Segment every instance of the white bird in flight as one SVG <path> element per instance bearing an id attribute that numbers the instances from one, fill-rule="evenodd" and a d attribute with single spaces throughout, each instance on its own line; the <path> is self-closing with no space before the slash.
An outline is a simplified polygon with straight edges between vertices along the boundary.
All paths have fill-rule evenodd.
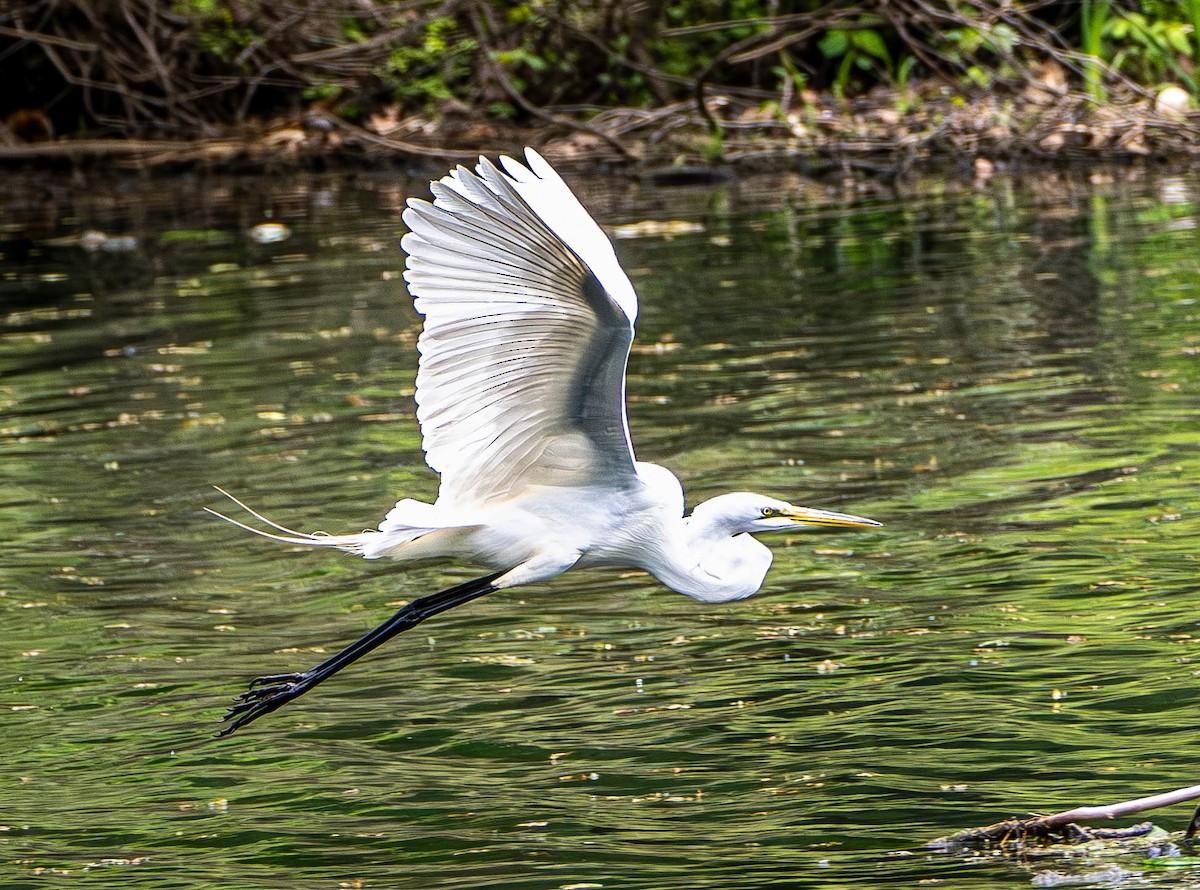
<path id="1" fill-rule="evenodd" d="M 425 326 L 418 341 L 417 410 L 427 462 L 442 477 L 435 504 L 402 498 L 374 531 L 341 535 L 307 534 L 277 525 L 231 497 L 240 507 L 275 530 L 269 533 L 215 513 L 245 530 L 288 544 L 331 547 L 373 559 L 451 558 L 489 568 L 485 576 L 412 601 L 361 639 L 307 671 L 257 677 L 225 716 L 224 736 L 296 698 L 395 635 L 440 612 L 501 589 L 544 581 L 575 567 L 619 567 L 645 570 L 672 589 L 707 604 L 744 599 L 760 589 L 773 556 L 752 534 L 814 527 L 863 528 L 881 524 L 858 516 L 800 507 L 769 496 L 739 491 L 706 500 L 686 516 L 682 486 L 672 471 L 636 460 L 628 428 L 625 399 L 625 371 L 637 313 L 637 296 L 608 239 L 550 164 L 530 148 L 524 164 L 504 156 L 499 167 L 482 157 L 474 172 L 460 166 L 432 185 L 433 203 L 411 198 L 402 217 L 409 230 L 400 243 L 408 258 L 404 276 Z"/>

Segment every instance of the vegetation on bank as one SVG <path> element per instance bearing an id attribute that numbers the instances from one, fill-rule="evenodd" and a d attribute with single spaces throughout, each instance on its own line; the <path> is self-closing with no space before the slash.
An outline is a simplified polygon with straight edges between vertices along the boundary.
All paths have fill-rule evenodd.
<path id="1" fill-rule="evenodd" d="M 0 8 L 0 107 L 9 157 L 37 154 L 24 143 L 118 139 L 162 153 L 163 143 L 214 140 L 236 154 L 250 144 L 269 154 L 297 157 L 390 150 L 417 153 L 504 147 L 536 124 L 547 137 L 571 135 L 575 151 L 616 157 L 736 159 L 781 153 L 812 157 L 939 154 L 1124 156 L 1200 152 L 1200 133 L 1190 117 L 1200 88 L 1200 0 L 1037 0 L 1015 3 L 1005 0 L 516 0 L 109 0 L 12 0 Z"/>

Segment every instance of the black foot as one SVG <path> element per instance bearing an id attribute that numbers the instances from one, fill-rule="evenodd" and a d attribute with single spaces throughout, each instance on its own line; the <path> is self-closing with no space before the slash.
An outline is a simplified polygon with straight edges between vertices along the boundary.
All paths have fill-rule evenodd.
<path id="1" fill-rule="evenodd" d="M 294 673 L 261 676 L 251 680 L 249 689 L 238 696 L 234 705 L 227 712 L 223 720 L 229 724 L 218 733 L 219 737 L 229 735 L 260 717 L 273 711 L 303 694 L 315 684 L 310 673 Z"/>
<path id="2" fill-rule="evenodd" d="M 397 634 L 409 629 L 428 618 L 496 590 L 493 583 L 501 573 L 495 573 L 410 602 L 383 623 L 350 645 L 305 672 L 261 676 L 251 681 L 250 688 L 239 696 L 223 719 L 227 726 L 217 735 L 226 736 L 303 694 Z"/>

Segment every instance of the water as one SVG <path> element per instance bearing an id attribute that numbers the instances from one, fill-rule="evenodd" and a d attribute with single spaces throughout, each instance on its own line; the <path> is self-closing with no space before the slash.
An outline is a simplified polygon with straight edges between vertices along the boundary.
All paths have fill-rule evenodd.
<path id="1" fill-rule="evenodd" d="M 709 190 L 652 190 L 601 178 L 579 188 L 605 224 L 684 221 L 617 242 L 643 303 L 628 388 L 638 456 L 673 467 L 695 501 L 743 487 L 884 520 L 878 533 L 775 536 L 776 563 L 760 597 L 724 607 L 695 604 L 640 577 L 588 572 L 492 596 L 420 626 L 302 699 L 227 740 L 210 737 L 228 701 L 255 674 L 305 668 L 373 626 L 403 601 L 468 577 L 461 568 L 386 566 L 254 540 L 203 515 L 221 485 L 273 518 L 310 531 L 370 528 L 399 495 L 435 496 L 412 416 L 417 319 L 398 276 L 398 209 L 419 184 L 381 178 L 115 180 L 84 191 L 39 182 L 7 186 L 0 245 L 0 495 L 8 538 L 0 564 L 0 682 L 6 768 L 0 787 L 0 859 L 4 886 L 544 888 L 1026 886 L 1045 869 L 1087 875 L 1119 862 L 1125 886 L 1200 886 L 1200 871 L 1147 869 L 1140 846 L 1118 859 L 933 854 L 925 841 L 995 820 L 1194 785 L 1197 667 L 1195 481 L 1200 475 L 1200 259 L 1196 178 L 1123 172 L 1096 180 L 1048 174 L 1022 183 L 919 182 L 898 195 L 853 193 L 778 177 Z M 260 245 L 246 234 L 259 223 L 285 223 L 291 237 Z M 1177 832 L 1191 814 L 1186 804 L 1152 816 Z"/>

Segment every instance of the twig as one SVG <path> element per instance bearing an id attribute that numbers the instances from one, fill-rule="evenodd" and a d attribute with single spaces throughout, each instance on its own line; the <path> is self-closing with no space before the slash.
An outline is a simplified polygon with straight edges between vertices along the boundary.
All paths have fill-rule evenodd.
<path id="1" fill-rule="evenodd" d="M 471 9 L 471 17 L 476 37 L 485 51 L 481 55 L 480 64 L 515 104 L 528 114 L 550 123 L 569 129 L 587 133 L 604 141 L 626 160 L 635 159 L 631 151 L 612 135 L 587 123 L 553 113 L 534 104 L 524 96 L 511 80 L 500 63 L 495 60 L 488 44 L 486 29 L 476 9 Z"/>
<path id="2" fill-rule="evenodd" d="M 1172 791 L 1144 797 L 1109 805 L 1096 805 L 1079 807 L 1050 816 L 1042 817 L 1039 821 L 1048 827 L 1073 822 L 1113 819 L 1171 805 L 1177 803 L 1200 798 L 1200 785 L 1194 785 Z"/>
<path id="3" fill-rule="evenodd" d="M 96 43 L 80 41 L 25 29 L 0 26 L 0 35 L 43 45 L 53 45 L 82 52 L 96 52 L 99 48 Z"/>
<path id="4" fill-rule="evenodd" d="M 462 0 L 447 0 L 438 7 L 427 12 L 425 16 L 399 27 L 382 32 L 367 39 L 294 55 L 291 60 L 294 64 L 300 65 L 326 61 L 348 55 L 363 55 L 366 51 L 381 48 L 385 48 L 408 38 L 431 20 L 450 16 L 456 13 Z"/>
<path id="5" fill-rule="evenodd" d="M 396 152 L 414 155 L 439 158 L 475 158 L 482 154 L 494 155 L 502 153 L 488 148 L 463 150 L 443 147 L 429 147 L 381 136 L 336 117 L 330 116 L 328 121 L 338 129 L 351 134 L 362 141 L 388 148 Z"/>
<path id="6" fill-rule="evenodd" d="M 94 139 L 36 143 L 25 145 L 0 146 L 0 161 L 13 161 L 43 158 L 68 158 L 137 156 L 154 152 L 195 150 L 205 146 L 206 142 L 158 140 L 115 139 Z"/>
<path id="7" fill-rule="evenodd" d="M 836 5 L 838 0 L 833 1 L 810 13 L 795 14 L 760 20 L 775 25 L 769 32 L 755 34 L 730 44 L 714 56 L 697 77 L 693 90 L 694 103 L 701 117 L 705 120 L 714 136 L 719 136 L 724 132 L 721 124 L 708 108 L 706 89 L 707 83 L 719 66 L 731 62 L 743 62 L 756 60 L 763 55 L 778 51 L 802 39 L 791 25 L 808 24 L 802 31 L 804 37 L 810 36 L 822 27 L 826 28 L 848 15 L 853 14 L 855 10 L 837 10 Z M 674 36 L 686 30 L 664 31 L 662 36 Z"/>
<path id="8" fill-rule="evenodd" d="M 811 21 L 815 15 L 823 10 L 813 12 L 795 13 L 773 16 L 765 16 L 748 19 L 731 20 L 665 29 L 659 32 L 661 37 L 670 38 L 758 25 L 759 26 L 768 25 L 777 28 L 785 28 L 795 24 Z M 862 10 L 849 10 L 853 14 Z M 823 9 L 830 9 L 829 5 Z"/>
<path id="9" fill-rule="evenodd" d="M 1200 785 L 1194 785 L 1172 791 L 1120 802 L 1115 804 L 1082 806 L 1050 815 L 1018 820 L 1007 820 L 980 828 L 971 829 L 929 842 L 926 846 L 943 849 L 1017 840 L 1029 837 L 1046 838 L 1053 836 L 1057 829 L 1062 829 L 1075 823 L 1114 819 L 1190 800 L 1200 799 Z"/>

